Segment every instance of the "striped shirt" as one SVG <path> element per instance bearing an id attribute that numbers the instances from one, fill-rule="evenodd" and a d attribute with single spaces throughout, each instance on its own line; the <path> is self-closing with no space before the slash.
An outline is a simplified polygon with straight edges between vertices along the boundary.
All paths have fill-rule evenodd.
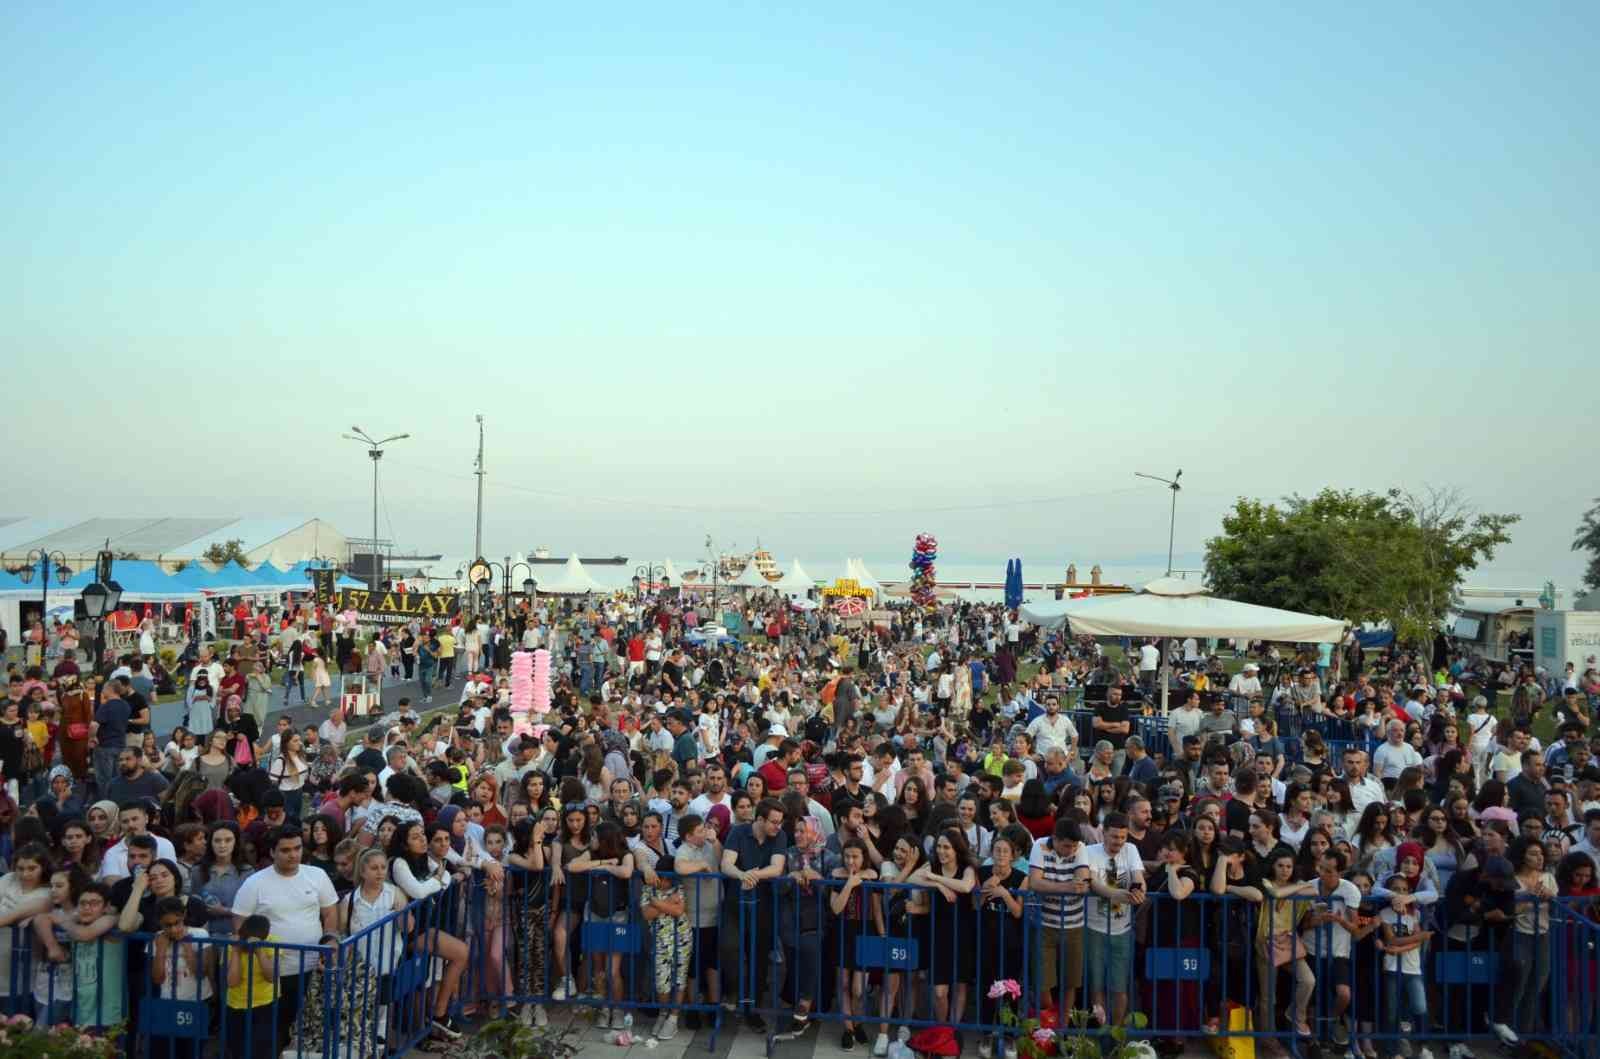
<path id="1" fill-rule="evenodd" d="M 1039 870 L 1044 881 L 1063 884 L 1074 881 L 1082 869 L 1087 868 L 1082 844 L 1072 858 L 1063 858 L 1054 851 L 1053 840 L 1043 840 L 1035 844 L 1030 857 L 1031 867 Z M 1084 895 L 1061 893 L 1042 894 L 1041 922 L 1045 928 L 1060 929 L 1082 929 L 1085 921 Z"/>

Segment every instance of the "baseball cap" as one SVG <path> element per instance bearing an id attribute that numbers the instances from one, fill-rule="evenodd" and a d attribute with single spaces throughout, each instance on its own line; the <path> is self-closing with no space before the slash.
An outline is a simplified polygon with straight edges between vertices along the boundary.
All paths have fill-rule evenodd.
<path id="1" fill-rule="evenodd" d="M 1246 664 L 1243 668 L 1243 672 L 1259 672 L 1259 666 L 1255 663 L 1251 662 Z"/>
<path id="2" fill-rule="evenodd" d="M 787 737 L 789 733 L 783 725 L 776 723 L 772 723 L 769 727 L 766 734 L 769 737 L 775 736 L 780 737 Z"/>

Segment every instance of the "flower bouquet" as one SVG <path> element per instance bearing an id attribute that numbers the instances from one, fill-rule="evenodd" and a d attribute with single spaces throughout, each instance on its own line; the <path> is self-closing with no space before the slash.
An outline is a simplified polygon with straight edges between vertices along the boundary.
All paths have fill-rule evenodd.
<path id="1" fill-rule="evenodd" d="M 1156 1059 L 1154 1050 L 1146 1041 L 1130 1039 L 1129 1029 L 1143 1029 L 1148 1021 L 1141 1013 L 1130 1013 L 1124 1023 L 1104 1029 L 1090 1028 L 1091 1012 L 1073 1009 L 1067 1016 L 1067 1026 L 1062 1026 L 1057 1012 L 1049 1007 L 1023 1018 L 1016 1006 L 1023 991 L 1015 979 L 1001 979 L 991 984 L 987 994 L 989 999 L 999 1001 L 998 1022 L 1015 1032 L 1015 1050 L 1020 1059 L 1102 1059 Z M 1109 1036 L 1114 1043 L 1108 1052 L 1102 1049 L 1102 1034 Z"/>
<path id="2" fill-rule="evenodd" d="M 11 1059 L 112 1059 L 120 1053 L 116 1043 L 121 1029 L 113 1028 L 103 1037 L 64 1023 L 54 1027 L 40 1026 L 26 1015 L 18 1014 L 0 1020 L 0 1053 Z"/>

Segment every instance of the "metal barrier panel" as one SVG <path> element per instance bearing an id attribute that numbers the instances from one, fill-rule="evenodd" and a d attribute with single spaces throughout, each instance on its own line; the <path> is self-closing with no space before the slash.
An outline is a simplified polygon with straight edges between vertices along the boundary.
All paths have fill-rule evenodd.
<path id="1" fill-rule="evenodd" d="M 967 894 L 947 879 L 939 887 L 839 878 L 828 868 L 745 889 L 717 874 L 649 873 L 588 890 L 555 886 L 553 873 L 508 869 L 498 886 L 482 875 L 394 911 L 348 917 L 357 927 L 333 946 L 250 943 L 235 938 L 115 933 L 81 942 L 41 922 L 9 927 L 8 1004 L 45 1022 L 128 1032 L 148 1059 L 193 1059 L 206 1038 L 237 1059 L 280 1055 L 351 1059 L 405 1051 L 421 1042 L 452 978 L 447 939 L 460 940 L 469 954 L 451 1011 L 472 1003 L 492 1016 L 558 1003 L 633 1016 L 639 1036 L 644 1018 L 699 1016 L 715 1040 L 726 999 L 776 1034 L 796 1018 L 871 1037 L 941 1025 L 992 1040 L 1037 1027 L 1060 1034 L 1102 1032 L 1084 1013 L 1128 1014 L 1130 1035 L 1178 1041 L 1202 1036 L 1369 1041 L 1388 1053 L 1403 1039 L 1433 1045 L 1494 1039 L 1496 1024 L 1576 1059 L 1600 1057 L 1600 932 L 1594 899 L 1516 900 L 1507 919 L 1489 926 L 1446 922 L 1441 904 L 1399 901 L 1379 888 L 1352 907 L 1317 890 L 1272 897 L 1263 886 L 1235 886 L 1224 896 L 1199 889 L 1182 901 L 1159 891 L 1135 902 L 1122 891 L 1084 895 L 981 889 L 985 868 Z M 556 910 L 569 918 L 558 951 Z M 276 967 L 276 975 L 248 974 L 251 964 Z M 559 970 L 574 978 L 558 1001 Z"/>

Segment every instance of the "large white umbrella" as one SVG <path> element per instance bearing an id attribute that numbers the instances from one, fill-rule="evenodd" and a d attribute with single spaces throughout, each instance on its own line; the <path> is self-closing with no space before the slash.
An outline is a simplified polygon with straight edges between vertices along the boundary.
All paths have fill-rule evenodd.
<path id="1" fill-rule="evenodd" d="M 1348 624 L 1338 619 L 1239 602 L 1211 596 L 1201 584 L 1165 576 L 1148 583 L 1136 593 L 1042 602 L 1021 607 L 1022 620 L 1050 629 L 1068 622 L 1073 633 L 1104 636 L 1270 640 L 1289 642 L 1340 643 Z M 1167 707 L 1167 680 L 1162 681 L 1163 713 Z"/>

